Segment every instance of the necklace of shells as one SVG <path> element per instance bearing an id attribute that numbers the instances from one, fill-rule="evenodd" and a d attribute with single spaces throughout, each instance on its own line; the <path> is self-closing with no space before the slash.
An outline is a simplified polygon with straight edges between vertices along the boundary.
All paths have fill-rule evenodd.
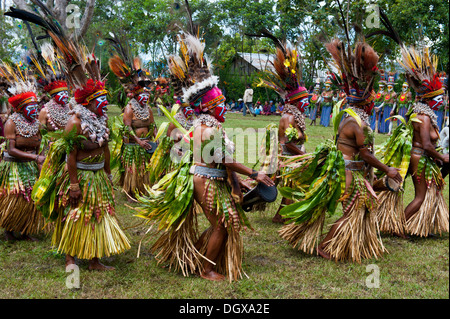
<path id="1" fill-rule="evenodd" d="M 20 113 L 13 113 L 9 118 L 15 123 L 18 134 L 26 138 L 28 138 L 34 136 L 38 133 L 39 129 L 40 122 L 36 119 L 32 122 L 30 122 Z"/>
<path id="2" fill-rule="evenodd" d="M 437 116 L 431 108 L 426 104 L 420 102 L 416 102 L 413 107 L 413 112 L 417 114 L 423 114 L 429 116 L 433 127 L 438 129 L 439 127 L 437 123 Z"/>
<path id="3" fill-rule="evenodd" d="M 194 119 L 193 121 L 193 119 L 194 115 L 193 117 L 192 115 L 190 119 L 186 119 L 186 117 L 181 112 L 177 112 L 177 114 L 175 114 L 174 118 L 178 121 L 181 126 L 187 130 L 188 130 L 192 127 Z"/>
<path id="4" fill-rule="evenodd" d="M 134 98 L 130 100 L 131 107 L 136 118 L 142 121 L 145 121 L 149 119 L 150 115 L 150 113 L 148 105 L 146 104 L 143 106 L 142 106 L 138 103 L 136 99 L 135 100 Z"/>
<path id="5" fill-rule="evenodd" d="M 68 121 L 70 108 L 67 103 L 64 107 L 54 101 L 52 98 L 48 103 L 44 104 L 47 109 L 48 113 L 48 121 L 54 130 L 58 130 L 59 129 L 64 128 Z"/>
<path id="6" fill-rule="evenodd" d="M 109 135 L 110 131 L 107 126 L 107 116 L 103 116 L 99 117 L 85 107 L 81 105 L 76 105 L 69 113 L 69 115 L 76 114 L 80 118 L 81 122 L 81 129 L 83 134 L 88 135 L 90 140 L 95 143 L 99 144 L 101 146 L 109 140 Z"/>
<path id="7" fill-rule="evenodd" d="M 295 121 L 297 125 L 301 130 L 303 132 L 307 131 L 306 130 L 305 118 L 301 111 L 295 106 L 291 105 L 292 104 L 287 104 L 283 110 L 283 114 L 286 113 L 288 113 L 294 116 Z"/>
<path id="8" fill-rule="evenodd" d="M 370 126 L 370 121 L 369 116 L 364 110 L 353 106 L 349 106 L 348 108 L 353 110 L 361 119 L 363 121 L 367 124 L 366 125 Z M 350 116 L 347 112 L 346 116 Z"/>

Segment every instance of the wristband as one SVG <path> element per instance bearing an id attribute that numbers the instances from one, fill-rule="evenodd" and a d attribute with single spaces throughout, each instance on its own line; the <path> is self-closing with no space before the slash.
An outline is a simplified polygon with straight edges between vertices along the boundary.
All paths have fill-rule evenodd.
<path id="1" fill-rule="evenodd" d="M 255 179 L 257 177 L 258 173 L 258 172 L 252 169 L 252 174 L 251 174 L 248 176 L 252 179 Z"/>

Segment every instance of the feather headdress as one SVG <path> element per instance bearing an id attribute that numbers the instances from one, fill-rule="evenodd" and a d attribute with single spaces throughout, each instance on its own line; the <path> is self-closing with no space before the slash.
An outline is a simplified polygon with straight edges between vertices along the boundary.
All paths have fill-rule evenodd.
<path id="1" fill-rule="evenodd" d="M 79 43 L 75 40 L 68 37 L 49 9 L 39 0 L 32 0 L 34 4 L 41 9 L 41 13 L 34 13 L 23 10 L 12 8 L 5 15 L 24 20 L 41 26 L 52 40 L 58 54 L 61 58 L 61 68 L 64 73 L 68 83 L 74 91 L 74 95 L 77 102 L 85 105 L 89 102 L 89 98 L 94 95 L 98 91 L 92 91 L 100 88 L 106 95 L 100 72 L 99 62 L 93 53 L 88 52 L 87 48 Z"/>
<path id="2" fill-rule="evenodd" d="M 405 77 L 410 87 L 413 88 L 419 98 L 423 100 L 430 99 L 443 93 L 442 83 L 437 72 L 438 57 L 430 54 L 428 46 L 417 50 L 415 47 L 405 45 L 396 31 L 393 27 L 384 11 L 380 7 L 380 20 L 386 29 L 387 30 L 378 30 L 370 33 L 365 37 L 371 37 L 375 35 L 384 35 L 389 37 L 395 41 L 400 47 L 401 58 L 398 62 L 401 64 L 405 71 Z"/>
<path id="3" fill-rule="evenodd" d="M 144 87 L 148 86 L 150 82 L 150 78 L 148 78 L 148 72 L 142 68 L 142 62 L 139 56 L 133 58 L 129 53 L 127 45 L 123 45 L 116 34 L 110 32 L 110 37 L 106 38 L 106 40 L 110 41 L 116 53 L 109 59 L 108 64 L 111 70 L 118 78 L 128 93 L 137 93 L 142 92 Z"/>
<path id="4" fill-rule="evenodd" d="M 262 75 L 257 86 L 264 86 L 274 90 L 284 99 L 291 102 L 307 96 L 308 93 L 305 87 L 301 86 L 302 79 L 301 62 L 296 49 L 290 47 L 271 34 L 268 30 L 262 29 L 259 34 L 253 34 L 249 36 L 262 37 L 266 37 L 272 40 L 276 46 L 276 52 L 274 60 L 270 62 L 274 70 L 266 69 Z"/>
<path id="5" fill-rule="evenodd" d="M 68 85 L 65 79 L 65 75 L 62 71 L 54 48 L 51 43 L 46 42 L 41 47 L 39 53 L 27 52 L 26 61 L 30 67 L 34 72 L 38 89 L 42 90 L 48 94 L 53 95 L 61 91 L 68 91 Z"/>
<path id="6" fill-rule="evenodd" d="M 169 70 L 171 77 L 171 83 L 174 88 L 175 95 L 180 96 L 184 103 L 198 107 L 202 112 L 211 109 L 224 102 L 225 98 L 220 90 L 217 86 L 219 82 L 219 78 L 213 75 L 210 62 L 204 53 L 205 44 L 199 37 L 198 27 L 193 24 L 188 1 L 186 0 L 186 9 L 188 14 L 189 26 L 189 30 L 182 30 L 178 35 L 178 42 L 180 46 L 180 51 L 178 55 L 172 55 L 167 58 Z"/>
<path id="7" fill-rule="evenodd" d="M 15 111 L 19 111 L 26 105 L 32 102 L 35 103 L 37 99 L 36 96 L 37 89 L 36 88 L 36 83 L 33 77 L 29 75 L 27 71 L 22 71 L 19 66 L 14 67 L 7 63 L 0 60 L 0 81 L 4 89 L 4 93 L 8 95 L 9 97 L 8 101 L 11 105 Z"/>
<path id="8" fill-rule="evenodd" d="M 331 55 L 342 76 L 342 87 L 347 95 L 348 102 L 357 106 L 364 106 L 371 103 L 374 97 L 373 86 L 374 80 L 377 73 L 377 64 L 379 59 L 378 55 L 372 47 L 364 41 L 360 40 L 356 43 L 352 50 L 350 44 L 346 45 L 340 39 L 335 39 L 330 42 L 325 44 L 326 49 Z"/>

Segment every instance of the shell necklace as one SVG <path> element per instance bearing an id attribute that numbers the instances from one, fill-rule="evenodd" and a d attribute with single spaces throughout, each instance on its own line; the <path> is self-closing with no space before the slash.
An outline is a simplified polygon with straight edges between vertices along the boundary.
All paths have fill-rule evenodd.
<path id="1" fill-rule="evenodd" d="M 32 122 L 30 122 L 20 113 L 13 113 L 10 117 L 11 120 L 15 123 L 18 134 L 26 138 L 28 138 L 34 136 L 38 133 L 39 129 L 40 122 L 36 119 Z"/>
<path id="2" fill-rule="evenodd" d="M 76 114 L 80 118 L 81 122 L 81 129 L 83 134 L 87 134 L 92 142 L 99 144 L 101 147 L 105 142 L 107 143 L 109 139 L 109 133 L 110 131 L 107 126 L 107 116 L 103 116 L 99 117 L 85 107 L 81 105 L 76 105 L 69 113 L 69 115 Z"/>
<path id="3" fill-rule="evenodd" d="M 149 109 L 148 104 L 144 104 L 146 105 L 142 107 L 137 101 L 137 100 L 133 98 L 133 99 L 130 100 L 131 107 L 133 111 L 133 112 L 137 119 L 144 121 L 148 120 L 150 116 L 150 112 Z"/>
<path id="4" fill-rule="evenodd" d="M 353 106 L 349 106 L 348 108 L 353 110 L 360 118 L 360 119 L 366 123 L 366 125 L 370 126 L 370 121 L 369 116 L 363 109 L 357 108 Z M 347 112 L 347 116 L 351 116 L 348 114 Z"/>
<path id="5" fill-rule="evenodd" d="M 57 130 L 63 128 L 64 128 L 68 121 L 69 117 L 69 113 L 70 109 L 68 105 L 62 106 L 57 103 L 52 99 L 48 103 L 44 104 L 48 111 L 48 118 L 50 125 L 54 128 L 52 129 Z"/>
<path id="6" fill-rule="evenodd" d="M 302 132 L 305 132 L 306 130 L 305 117 L 302 113 L 297 107 L 290 104 L 289 104 L 287 105 L 286 105 L 284 111 L 283 109 L 283 114 L 286 113 L 292 114 L 298 127 L 299 127 Z"/>
<path id="7" fill-rule="evenodd" d="M 431 108 L 426 104 L 420 102 L 416 102 L 413 107 L 413 112 L 417 114 L 423 114 L 429 116 L 431 121 L 434 128 L 439 128 L 438 124 L 437 123 L 437 116 Z"/>

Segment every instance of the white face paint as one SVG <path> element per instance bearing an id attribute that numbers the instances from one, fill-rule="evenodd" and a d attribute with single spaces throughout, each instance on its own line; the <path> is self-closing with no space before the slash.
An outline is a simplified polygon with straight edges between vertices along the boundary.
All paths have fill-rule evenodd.
<path id="1" fill-rule="evenodd" d="M 405 93 L 408 91 L 408 86 L 404 85 L 402 88 L 402 92 Z"/>
<path id="2" fill-rule="evenodd" d="M 137 100 L 142 106 L 146 104 L 147 104 L 147 103 L 149 99 L 149 94 L 147 93 L 142 93 L 138 95 Z"/>
<path id="3" fill-rule="evenodd" d="M 96 104 L 97 115 L 102 116 L 106 114 L 107 110 L 108 103 L 107 99 L 107 95 L 102 95 L 96 98 L 95 97 Z"/>
<path id="4" fill-rule="evenodd" d="M 68 91 L 61 91 L 57 93 L 53 96 L 53 97 L 56 102 L 61 105 L 65 105 L 67 104 L 69 99 L 69 95 Z"/>
<path id="5" fill-rule="evenodd" d="M 443 95 L 439 95 L 435 97 L 430 101 L 429 100 L 428 104 L 432 110 L 439 110 L 441 106 L 443 103 Z"/>
<path id="6" fill-rule="evenodd" d="M 388 85 L 388 92 L 392 92 L 393 90 L 393 86 L 392 85 Z"/>
<path id="7" fill-rule="evenodd" d="M 330 89 L 330 85 L 326 84 L 328 85 L 325 85 L 326 92 L 327 91 L 331 90 Z"/>

